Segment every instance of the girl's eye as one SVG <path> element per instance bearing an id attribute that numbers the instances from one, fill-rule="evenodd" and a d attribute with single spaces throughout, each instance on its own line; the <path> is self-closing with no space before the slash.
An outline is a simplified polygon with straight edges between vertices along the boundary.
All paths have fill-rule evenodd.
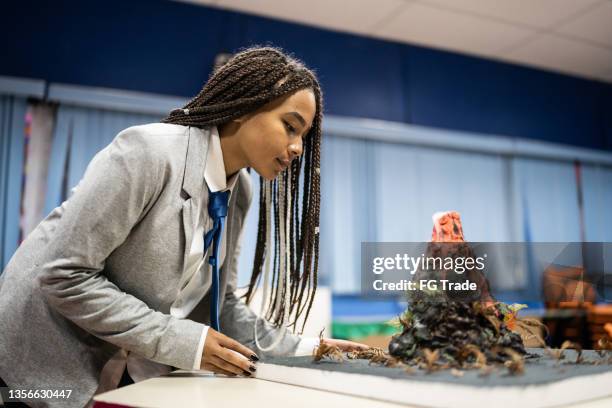
<path id="1" fill-rule="evenodd" d="M 296 131 L 296 129 L 289 123 L 287 121 L 283 121 L 287 130 L 290 134 L 294 134 Z"/>

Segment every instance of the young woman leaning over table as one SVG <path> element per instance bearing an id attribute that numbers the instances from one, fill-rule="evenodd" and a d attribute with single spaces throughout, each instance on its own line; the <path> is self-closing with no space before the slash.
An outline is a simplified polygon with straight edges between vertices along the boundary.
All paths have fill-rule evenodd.
<path id="1" fill-rule="evenodd" d="M 177 109 L 159 123 L 131 127 L 120 132 L 113 141 L 93 158 L 72 196 L 49 214 L 19 247 L 0 277 L 0 378 L 10 389 L 71 389 L 71 397 L 63 400 L 27 401 L 32 406 L 83 407 L 95 393 L 168 372 L 175 368 L 208 370 L 227 375 L 252 375 L 260 355 L 291 355 L 312 350 L 320 340 L 292 334 L 287 327 L 297 328 L 297 318 L 308 317 L 316 291 L 319 247 L 320 165 L 322 94 L 316 75 L 300 62 L 274 47 L 255 47 L 240 52 L 213 73 L 198 95 L 182 108 Z M 256 252 L 246 298 L 249 302 L 261 280 L 268 307 L 260 318 L 236 295 L 237 263 L 244 220 L 253 198 L 248 167 L 260 174 L 259 219 Z M 342 340 L 323 340 L 346 351 L 367 346 Z"/>

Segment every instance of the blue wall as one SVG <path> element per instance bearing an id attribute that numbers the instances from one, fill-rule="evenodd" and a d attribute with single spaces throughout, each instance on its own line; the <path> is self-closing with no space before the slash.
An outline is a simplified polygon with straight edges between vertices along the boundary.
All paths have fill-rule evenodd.
<path id="1" fill-rule="evenodd" d="M 461 55 L 330 31 L 232 12 L 168 1 L 144 0 L 92 2 L 71 0 L 60 0 L 52 2 L 15 2 L 3 5 L 0 15 L 0 36 L 5 37 L 0 75 L 40 78 L 48 81 L 125 89 L 174 95 L 193 96 L 207 80 L 215 54 L 252 44 L 270 42 L 291 51 L 317 70 L 324 88 L 327 113 L 383 119 L 446 128 L 554 141 L 588 147 L 612 150 L 612 85 Z"/>

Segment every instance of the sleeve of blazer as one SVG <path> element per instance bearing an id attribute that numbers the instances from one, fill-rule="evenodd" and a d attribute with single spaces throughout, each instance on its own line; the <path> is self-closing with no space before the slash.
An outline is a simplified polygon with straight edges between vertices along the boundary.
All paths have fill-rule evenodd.
<path id="1" fill-rule="evenodd" d="M 136 126 L 122 131 L 113 142 L 93 158 L 73 194 L 60 208 L 61 213 L 52 242 L 45 246 L 38 282 L 42 293 L 51 307 L 83 329 L 104 340 L 154 361 L 184 369 L 192 369 L 203 325 L 190 320 L 176 318 L 151 309 L 144 302 L 120 289 L 104 275 L 105 260 L 128 236 L 133 226 L 143 218 L 163 189 L 167 168 L 163 149 L 150 141 Z M 126 269 L 123 273 L 139 273 Z"/>
<path id="2" fill-rule="evenodd" d="M 220 318 L 220 322 L 223 333 L 255 351 L 261 356 L 293 355 L 301 338 L 293 334 L 286 328 L 282 329 L 276 328 L 263 318 L 258 320 L 258 339 L 261 346 L 265 348 L 274 341 L 282 330 L 284 337 L 273 350 L 263 352 L 257 348 L 254 337 L 254 326 L 257 316 L 247 304 L 234 293 L 237 285 L 238 262 L 244 229 L 243 227 L 233 253 L 229 273 L 228 285 Z M 248 195 L 246 213 L 251 203 L 252 195 L 250 181 L 241 185 L 246 191 L 240 193 Z"/>

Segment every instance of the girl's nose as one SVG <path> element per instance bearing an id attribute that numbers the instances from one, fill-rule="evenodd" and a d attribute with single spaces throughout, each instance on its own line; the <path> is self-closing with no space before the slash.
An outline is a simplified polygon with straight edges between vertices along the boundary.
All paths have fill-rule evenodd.
<path id="1" fill-rule="evenodd" d="M 295 142 L 289 145 L 289 151 L 291 160 L 302 155 L 303 151 L 303 148 L 301 139 L 299 139 L 299 142 Z"/>

